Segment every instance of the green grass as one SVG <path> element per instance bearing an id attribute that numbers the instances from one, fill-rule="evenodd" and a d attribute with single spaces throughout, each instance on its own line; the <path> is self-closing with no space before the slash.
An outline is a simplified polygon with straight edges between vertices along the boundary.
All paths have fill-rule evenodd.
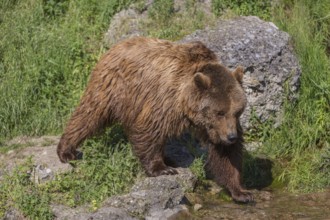
<path id="1" fill-rule="evenodd" d="M 6 174 L 2 177 L 3 179 L 0 183 L 0 218 L 4 217 L 6 211 L 14 208 L 18 210 L 25 216 L 27 216 L 31 219 L 53 219 L 53 214 L 51 210 L 49 205 L 51 200 L 50 195 L 39 190 L 38 186 L 31 182 L 29 173 L 33 167 L 33 163 L 30 157 L 25 163 L 15 167 L 14 171 L 10 174 Z"/>
<path id="2" fill-rule="evenodd" d="M 254 15 L 259 17 L 265 20 L 269 20 L 271 17 L 271 1 L 269 0 L 252 0 L 248 1 L 240 0 L 212 0 L 212 10 L 215 15 L 220 16 L 226 17 L 232 15 L 238 15 L 245 16 Z"/>
<path id="3" fill-rule="evenodd" d="M 88 203 L 92 209 L 104 200 L 112 195 L 123 193 L 133 184 L 135 179 L 138 175 L 142 175 L 141 169 L 139 163 L 133 154 L 129 143 L 123 134 L 120 126 L 116 125 L 106 131 L 105 135 L 87 141 L 83 147 L 84 159 L 80 161 L 75 162 L 75 168 L 72 172 L 58 175 L 56 181 L 51 182 L 46 186 L 47 192 L 52 194 L 55 201 L 60 202 L 65 198 L 65 204 L 72 207 Z"/>
<path id="4" fill-rule="evenodd" d="M 208 25 L 212 25 L 215 21 L 215 16 L 211 14 L 206 16 L 202 9 L 203 5 L 196 0 L 187 0 L 182 3 L 181 10 L 176 10 L 175 7 L 174 0 L 155 0 L 151 8 L 148 12 L 148 19 L 141 24 L 143 31 L 149 36 L 164 39 L 174 40 L 178 40 L 187 35 L 198 29 L 201 29 Z"/>
<path id="5" fill-rule="evenodd" d="M 301 86 L 299 94 L 299 100 L 295 103 L 286 103 L 285 108 L 285 114 L 282 126 L 277 129 L 272 131 L 265 143 L 264 151 L 278 160 L 286 160 L 285 166 L 280 173 L 280 179 L 288 183 L 288 188 L 292 191 L 309 191 L 323 188 L 330 185 L 330 168 L 329 166 L 330 150 L 330 63 L 329 54 L 326 53 L 326 47 L 330 34 L 330 2 L 326 0 L 311 1 L 309 0 L 303 0 L 299 1 L 285 1 L 281 3 L 281 7 L 275 8 L 274 22 L 283 30 L 288 32 L 292 37 L 292 41 L 302 69 Z"/>
<path id="6" fill-rule="evenodd" d="M 114 13 L 127 6 L 133 0 L 83 0 L 79 1 L 59 0 L 31 0 L 21 1 L 5 0 L 0 2 L 0 95 L 0 131 L 1 137 L 12 137 L 18 135 L 37 135 L 55 133 L 59 131 L 70 113 L 77 102 L 85 86 L 92 67 L 104 51 L 102 41 L 103 34 L 106 30 Z"/>

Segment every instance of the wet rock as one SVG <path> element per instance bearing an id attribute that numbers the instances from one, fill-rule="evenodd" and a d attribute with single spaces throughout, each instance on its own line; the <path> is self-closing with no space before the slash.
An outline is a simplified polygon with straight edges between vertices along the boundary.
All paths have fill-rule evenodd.
<path id="1" fill-rule="evenodd" d="M 253 190 L 253 194 L 255 195 L 255 203 L 247 204 L 238 204 L 231 202 L 227 202 L 212 198 L 208 196 L 203 198 L 203 207 L 204 208 L 193 214 L 196 219 L 241 219 L 245 220 L 282 219 L 329 219 L 330 209 L 330 203 L 328 202 L 330 197 L 330 191 L 326 190 L 323 192 L 304 194 L 292 194 L 287 192 L 275 191 L 263 191 Z"/>
<path id="2" fill-rule="evenodd" d="M 185 219 L 189 220 L 193 218 L 192 217 L 188 210 L 185 206 L 181 206 L 181 205 L 172 209 L 168 209 L 156 211 L 145 217 L 146 220 L 167 220 L 171 219 L 175 220 L 176 219 L 180 219 L 185 220 Z"/>
<path id="3" fill-rule="evenodd" d="M 249 16 L 228 20 L 222 20 L 214 27 L 196 31 L 179 42 L 201 41 L 216 53 L 221 63 L 231 68 L 241 65 L 245 68 L 245 72 L 243 86 L 247 94 L 248 104 L 246 109 L 241 118 L 242 125 L 245 129 L 249 129 L 253 127 L 252 118 L 263 122 L 273 117 L 275 118 L 274 127 L 280 124 L 282 116 L 282 108 L 284 100 L 288 99 L 292 101 L 296 99 L 299 86 L 299 79 L 301 72 L 298 61 L 293 52 L 290 42 L 290 38 L 288 34 L 278 29 L 273 23 L 260 20 L 259 17 Z M 287 85 L 288 91 L 285 90 Z M 286 91 L 288 96 L 286 97 Z"/>

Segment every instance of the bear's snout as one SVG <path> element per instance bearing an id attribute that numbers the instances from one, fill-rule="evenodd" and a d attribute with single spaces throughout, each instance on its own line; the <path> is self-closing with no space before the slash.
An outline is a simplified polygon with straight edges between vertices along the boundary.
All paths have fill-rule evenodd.
<path id="1" fill-rule="evenodd" d="M 227 137 L 228 142 L 233 143 L 235 143 L 236 142 L 238 138 L 237 133 L 230 133 Z"/>

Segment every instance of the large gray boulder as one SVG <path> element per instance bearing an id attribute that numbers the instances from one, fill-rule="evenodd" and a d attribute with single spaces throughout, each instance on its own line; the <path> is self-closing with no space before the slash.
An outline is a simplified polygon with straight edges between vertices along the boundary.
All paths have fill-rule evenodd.
<path id="1" fill-rule="evenodd" d="M 215 27 L 199 30 L 180 41 L 180 43 L 194 41 L 201 41 L 209 48 L 216 53 L 221 63 L 230 68 L 234 68 L 240 64 L 245 68 L 245 72 L 243 85 L 247 95 L 248 103 L 247 107 L 241 118 L 242 127 L 249 130 L 253 125 L 251 122 L 252 117 L 263 122 L 273 117 L 276 126 L 281 122 L 284 99 L 294 100 L 296 96 L 299 85 L 300 69 L 299 64 L 290 44 L 290 38 L 288 34 L 278 29 L 273 23 L 260 20 L 258 17 L 250 16 L 246 17 L 240 17 L 230 20 L 220 20 Z"/>

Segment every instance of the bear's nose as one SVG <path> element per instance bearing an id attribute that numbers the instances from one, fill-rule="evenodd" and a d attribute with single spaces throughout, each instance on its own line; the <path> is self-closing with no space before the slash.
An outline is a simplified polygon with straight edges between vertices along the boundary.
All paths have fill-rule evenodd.
<path id="1" fill-rule="evenodd" d="M 237 134 L 232 133 L 228 135 L 227 138 L 230 142 L 235 142 L 236 141 L 238 137 L 237 138 Z"/>

